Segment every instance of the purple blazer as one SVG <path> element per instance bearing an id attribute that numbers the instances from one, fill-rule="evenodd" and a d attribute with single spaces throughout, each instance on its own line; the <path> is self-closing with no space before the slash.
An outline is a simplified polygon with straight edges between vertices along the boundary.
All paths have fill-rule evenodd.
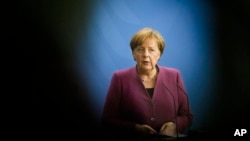
<path id="1" fill-rule="evenodd" d="M 159 66 L 158 65 L 159 71 L 154 89 L 153 95 L 152 99 L 148 94 L 139 76 L 136 71 L 136 67 L 133 67 L 115 72 L 112 77 L 109 89 L 108 90 L 104 107 L 103 111 L 102 122 L 106 125 L 110 125 L 114 127 L 119 127 L 124 129 L 128 129 L 133 131 L 136 123 L 141 124 L 148 124 L 157 131 L 159 131 L 161 127 L 165 122 L 172 121 L 177 124 L 177 128 L 180 133 L 187 129 L 191 125 L 193 118 L 189 105 L 188 98 L 185 92 L 185 88 L 183 80 L 179 71 L 175 69 Z"/>

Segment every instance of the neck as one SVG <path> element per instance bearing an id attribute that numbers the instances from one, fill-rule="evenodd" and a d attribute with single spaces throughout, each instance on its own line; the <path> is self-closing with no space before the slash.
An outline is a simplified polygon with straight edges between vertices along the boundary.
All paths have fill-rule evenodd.
<path id="1" fill-rule="evenodd" d="M 139 75 L 143 81 L 150 81 L 155 80 L 157 75 L 158 71 L 157 67 L 153 68 L 152 70 L 144 71 L 143 71 L 138 68 L 137 67 L 137 71 Z"/>

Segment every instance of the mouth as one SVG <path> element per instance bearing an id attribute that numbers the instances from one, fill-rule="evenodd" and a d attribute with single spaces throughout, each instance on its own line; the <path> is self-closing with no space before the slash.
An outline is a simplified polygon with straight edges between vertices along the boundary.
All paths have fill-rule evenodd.
<path id="1" fill-rule="evenodd" d="M 142 61 L 142 63 L 146 65 L 150 64 L 150 61 Z"/>

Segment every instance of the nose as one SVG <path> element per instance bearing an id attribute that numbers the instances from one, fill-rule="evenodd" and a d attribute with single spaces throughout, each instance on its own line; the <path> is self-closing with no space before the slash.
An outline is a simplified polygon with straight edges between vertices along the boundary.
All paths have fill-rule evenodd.
<path id="1" fill-rule="evenodd" d="M 147 58 L 148 56 L 149 58 L 149 51 L 146 49 L 144 52 L 143 57 Z"/>

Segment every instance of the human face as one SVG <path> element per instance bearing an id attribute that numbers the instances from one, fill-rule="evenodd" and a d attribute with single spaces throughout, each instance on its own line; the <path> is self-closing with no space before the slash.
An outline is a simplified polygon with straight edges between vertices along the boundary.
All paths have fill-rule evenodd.
<path id="1" fill-rule="evenodd" d="M 161 53 L 158 47 L 157 42 L 153 39 L 149 38 L 151 39 L 147 39 L 141 44 L 143 45 L 138 46 L 134 49 L 133 54 L 134 58 L 137 63 L 137 66 L 140 71 L 147 71 L 154 70 L 159 59 L 160 59 Z"/>

